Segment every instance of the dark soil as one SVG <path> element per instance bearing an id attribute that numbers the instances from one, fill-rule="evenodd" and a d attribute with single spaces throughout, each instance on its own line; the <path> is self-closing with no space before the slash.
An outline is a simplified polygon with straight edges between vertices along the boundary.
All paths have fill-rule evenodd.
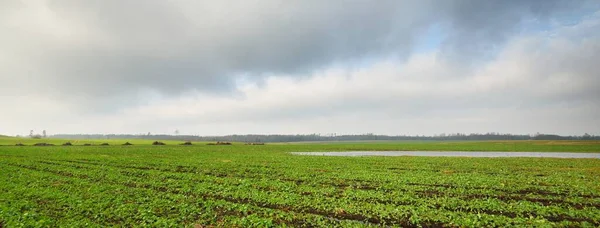
<path id="1" fill-rule="evenodd" d="M 164 143 L 159 141 L 155 141 L 151 144 L 154 145 L 167 145 Z"/>

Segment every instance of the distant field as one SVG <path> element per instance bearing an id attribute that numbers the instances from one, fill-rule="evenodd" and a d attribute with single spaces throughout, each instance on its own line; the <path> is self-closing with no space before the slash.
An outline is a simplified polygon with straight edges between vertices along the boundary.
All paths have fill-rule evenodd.
<path id="1" fill-rule="evenodd" d="M 413 151 L 417 150 L 432 151 L 528 151 L 535 152 L 539 151 L 546 152 L 600 152 L 600 141 L 560 141 L 526 140 L 518 141 L 513 141 L 350 141 L 328 142 L 304 142 L 282 143 L 266 143 L 272 146 L 279 146 L 277 150 L 294 151 L 341 151 L 364 150 L 400 150 Z M 70 142 L 76 145 L 90 144 L 97 145 L 103 143 L 108 143 L 111 145 L 121 145 L 127 141 L 137 146 L 151 145 L 155 140 L 133 139 L 107 139 L 73 140 L 48 138 L 40 139 L 5 137 L 0 137 L 0 145 L 13 145 L 20 143 L 27 145 L 31 145 L 42 142 L 49 143 L 59 146 L 66 142 Z M 159 140 L 168 145 L 179 145 L 185 141 Z M 204 145 L 211 142 L 192 142 L 197 145 Z M 245 144 L 242 142 L 232 142 L 235 144 Z"/>
<path id="2" fill-rule="evenodd" d="M 56 145 L 62 145 L 63 143 L 70 142 L 76 145 L 82 145 L 87 143 L 91 144 L 95 144 L 108 143 L 111 145 L 120 145 L 126 142 L 129 142 L 135 145 L 150 145 L 156 140 L 134 139 L 88 139 L 84 140 L 62 139 L 50 138 L 34 139 L 26 137 L 19 138 L 15 137 L 0 137 L 0 145 L 14 145 L 18 143 L 21 143 L 25 145 L 32 145 L 36 143 L 50 143 Z M 158 140 L 164 143 L 174 145 L 182 143 L 182 141 Z"/>
<path id="3" fill-rule="evenodd" d="M 510 151 L 553 152 L 600 152 L 600 141 L 555 141 L 533 140 L 525 140 L 519 141 L 515 140 L 513 141 L 370 141 L 338 142 L 282 143 L 277 145 L 286 145 L 288 149 L 294 147 L 301 151 L 341 151 L 364 150 L 399 150 L 414 151 L 418 150 L 429 151 Z"/>
<path id="4" fill-rule="evenodd" d="M 181 146 L 174 141 L 165 146 L 150 146 L 151 141 L 131 141 L 135 146 L 70 146 L 34 147 L 1 146 L 0 151 L 0 227 L 42 226 L 103 227 L 107 226 L 266 227 L 278 226 L 337 227 L 397 226 L 404 227 L 430 226 L 469 227 L 500 226 L 579 226 L 600 227 L 600 159 L 506 158 L 370 157 L 318 157 L 289 155 L 287 151 L 398 150 L 566 151 L 588 152 L 599 151 L 600 143 L 575 141 L 433 142 L 424 143 L 404 142 L 367 143 L 351 142 L 328 144 L 272 144 L 260 146 L 233 145 L 229 146 L 209 146 L 202 143 L 192 146 Z M 9 138 L 2 141 L 6 146 L 17 142 Z M 106 141 L 116 145 L 128 140 Z M 45 141 L 60 144 L 65 140 Z"/>

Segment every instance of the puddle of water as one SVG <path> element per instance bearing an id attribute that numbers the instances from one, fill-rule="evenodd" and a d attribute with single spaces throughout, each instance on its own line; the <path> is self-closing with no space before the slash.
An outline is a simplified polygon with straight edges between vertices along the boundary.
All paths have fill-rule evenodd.
<path id="1" fill-rule="evenodd" d="M 460 151 L 346 151 L 344 152 L 291 152 L 292 154 L 299 155 L 322 156 L 343 156 L 347 157 L 364 156 L 416 156 L 439 157 L 523 157 L 546 158 L 591 158 L 600 159 L 600 153 L 581 153 L 559 152 L 495 152 L 473 151 L 466 152 Z"/>

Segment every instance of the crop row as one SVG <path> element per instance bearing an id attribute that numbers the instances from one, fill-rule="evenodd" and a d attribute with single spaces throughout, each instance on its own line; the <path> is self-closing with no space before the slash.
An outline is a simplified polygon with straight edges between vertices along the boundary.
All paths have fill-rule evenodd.
<path id="1" fill-rule="evenodd" d="M 260 178 L 276 179 L 280 181 L 285 181 L 294 182 L 298 185 L 331 186 L 342 188 L 372 189 L 380 191 L 396 191 L 404 187 L 409 186 L 432 188 L 448 193 L 467 195 L 471 194 L 471 198 L 484 197 L 487 195 L 512 195 L 520 199 L 526 199 L 531 198 L 535 200 L 541 197 L 552 197 L 552 201 L 556 203 L 564 202 L 572 204 L 575 206 L 580 203 L 599 206 L 600 202 L 593 204 L 594 200 L 600 198 L 600 195 L 590 194 L 580 194 L 572 192 L 565 192 L 565 189 L 556 187 L 532 186 L 527 186 L 515 189 L 452 184 L 439 184 L 423 183 L 422 177 L 419 172 L 412 172 L 410 177 L 404 177 L 401 179 L 394 179 L 386 180 L 379 177 L 379 180 L 365 179 L 356 179 L 357 175 L 353 175 L 351 179 L 346 179 L 342 176 L 326 178 L 316 178 L 313 176 L 304 176 L 292 173 L 282 173 L 275 170 L 260 170 L 264 168 L 248 168 L 220 171 L 217 169 L 210 169 L 200 167 L 184 166 L 179 165 L 170 168 L 168 165 L 154 166 L 139 166 L 124 164 L 112 164 L 87 161 L 67 161 L 65 162 L 87 165 L 127 169 L 146 170 L 153 170 L 161 172 L 198 174 L 221 177 L 240 178 Z M 572 199 L 580 199 L 580 202 L 573 202 Z M 435 191 L 428 195 L 436 195 Z M 544 203 L 543 199 L 536 202 Z M 570 198 L 567 200 L 560 200 L 565 198 Z"/>
<path id="2" fill-rule="evenodd" d="M 483 198 L 491 198 L 495 197 L 504 200 L 522 200 L 540 203 L 543 205 L 562 204 L 578 208 L 589 207 L 600 207 L 598 203 L 594 203 L 594 197 L 587 195 L 581 197 L 583 198 L 572 197 L 566 201 L 562 195 L 555 195 L 549 194 L 550 198 L 545 198 L 535 197 L 528 191 L 521 191 L 517 193 L 526 193 L 527 196 L 516 194 L 509 194 L 488 189 L 470 189 L 466 191 L 459 188 L 446 188 L 449 186 L 431 186 L 412 183 L 407 185 L 402 184 L 386 188 L 370 186 L 363 183 L 358 184 L 350 183 L 341 184 L 338 182 L 321 182 L 313 183 L 295 179 L 278 179 L 278 181 L 290 181 L 295 183 L 291 186 L 285 186 L 286 190 L 292 187 L 302 190 L 305 186 L 322 188 L 325 186 L 334 187 L 338 189 L 349 189 L 372 190 L 376 190 L 387 195 L 400 192 L 404 195 L 412 196 L 417 195 L 429 197 L 434 196 L 452 196 L 466 199 Z M 122 174 L 131 175 L 137 175 L 140 177 L 145 177 L 149 174 L 146 172 L 141 172 L 121 171 Z M 201 174 L 205 176 L 215 175 L 215 177 L 231 177 L 228 175 L 221 175 L 210 172 L 205 172 Z M 253 178 L 259 180 L 265 177 L 254 177 L 235 175 L 230 178 Z M 271 191 L 276 190 L 274 185 L 270 182 L 263 188 Z M 172 171 L 162 170 L 159 174 L 167 173 Z M 198 174 L 201 172 L 187 172 L 186 173 Z M 82 166 L 74 166 L 80 168 L 87 168 Z M 310 194 L 310 192 L 301 192 L 304 194 Z M 321 191 L 319 194 L 328 194 Z M 183 177 L 178 180 L 186 180 Z M 175 172 L 181 172 L 180 169 Z M 106 168 L 106 165 L 101 166 Z M 175 179 L 175 176 L 170 177 Z M 423 188 L 424 185 L 428 188 Z M 111 167 L 115 167 L 113 164 Z"/>
<path id="3" fill-rule="evenodd" d="M 337 150 L 336 146 L 275 146 L 253 147 L 232 145 L 220 147 L 149 146 L 145 147 L 4 147 L 0 148 L 0 213 L 0 223 L 8 227 L 36 226 L 179 226 L 212 225 L 227 227 L 315 226 L 319 227 L 412 226 L 480 227 L 486 226 L 600 226 L 600 178 L 600 162 L 589 159 L 481 158 L 425 158 L 413 157 L 381 158 L 307 157 L 290 155 L 281 151 L 311 150 L 315 147 Z"/>
<path id="4" fill-rule="evenodd" d="M 23 185 L 13 185 L 21 191 L 6 189 L 10 185 L 4 186 L 6 191 L 14 193 L 13 199 L 17 199 L 22 202 L 36 202 L 29 207 L 38 208 L 38 213 L 57 220 L 68 218 L 76 218 L 81 220 L 81 225 L 98 225 L 107 226 L 119 224 L 157 225 L 162 226 L 180 224 L 217 224 L 225 222 L 235 225 L 251 225 L 276 223 L 283 224 L 305 224 L 315 226 L 352 224 L 356 221 L 340 221 L 332 220 L 310 214 L 300 214 L 292 212 L 284 212 L 223 199 L 203 197 L 199 195 L 186 195 L 157 190 L 150 187 L 137 187 L 130 184 L 113 184 L 105 181 L 101 182 L 95 181 L 89 177 L 85 178 L 79 178 L 71 173 L 32 167 L 24 168 L 30 172 L 25 171 L 21 168 L 10 170 L 20 174 L 11 178 L 14 183 L 28 183 L 26 188 L 19 188 Z M 43 189 L 43 191 L 28 191 L 32 188 Z M 31 182 L 32 179 L 44 180 L 37 182 Z"/>
<path id="5" fill-rule="evenodd" d="M 302 192 L 298 193 L 292 186 L 283 186 L 289 191 L 274 191 L 273 187 L 268 191 L 260 190 L 279 184 L 279 181 L 266 182 L 258 187 L 255 181 L 226 177 L 215 177 L 210 181 L 206 175 L 184 175 L 186 182 L 174 178 L 172 173 L 165 178 L 161 179 L 162 171 L 152 173 L 149 179 L 142 174 L 153 170 L 139 170 L 140 175 L 124 176 L 120 168 L 100 167 L 96 169 L 89 167 L 71 167 L 55 163 L 55 168 L 50 168 L 53 162 L 45 162 L 44 166 L 40 164 L 31 166 L 19 165 L 30 169 L 54 173 L 58 175 L 83 179 L 91 179 L 96 182 L 112 184 L 120 184 L 130 187 L 150 189 L 155 191 L 176 194 L 193 195 L 275 209 L 283 209 L 287 208 L 298 213 L 308 213 L 332 217 L 338 219 L 352 219 L 375 223 L 403 224 L 399 221 L 410 221 L 416 212 L 424 224 L 432 224 L 446 220 L 442 215 L 453 218 L 457 213 L 487 215 L 499 220 L 503 217 L 507 217 L 513 220 L 520 218 L 525 220 L 529 217 L 554 221 L 586 222 L 594 224 L 597 220 L 586 218 L 594 210 L 575 210 L 552 206 L 540 206 L 536 204 L 524 204 L 520 202 L 504 202 L 489 198 L 464 200 L 454 197 L 432 197 L 424 198 L 418 195 L 412 195 L 408 192 L 396 192 L 397 195 L 366 189 L 345 189 L 341 194 L 329 196 L 319 194 L 325 189 L 337 191 L 336 187 L 324 188 L 320 186 L 313 186 L 312 190 L 303 186 Z M 390 196 L 404 197 L 406 201 L 399 200 L 387 202 L 393 204 L 386 204 L 376 201 L 378 197 L 390 200 Z M 437 218 L 428 221 L 423 215 L 429 213 L 431 218 Z M 405 213 L 397 213 L 399 208 Z M 501 209 L 508 208 L 512 211 L 505 211 Z M 363 201 L 360 196 L 364 195 Z M 527 209 L 524 205 L 531 207 Z M 312 194 L 303 194 L 307 192 Z"/>

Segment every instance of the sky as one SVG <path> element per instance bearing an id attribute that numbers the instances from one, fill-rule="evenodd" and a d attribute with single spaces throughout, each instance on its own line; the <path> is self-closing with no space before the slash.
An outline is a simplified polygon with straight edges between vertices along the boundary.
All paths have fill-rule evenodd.
<path id="1" fill-rule="evenodd" d="M 50 134 L 69 133 L 144 133 L 210 135 L 245 134 L 346 134 L 431 135 L 443 133 L 480 133 L 495 132 L 519 134 L 549 133 L 565 135 L 600 134 L 600 0 L 386 0 L 278 1 L 274 0 L 214 1 L 172 0 L 1 0 L 0 8 L 0 135 L 24 135 L 45 130 Z"/>

